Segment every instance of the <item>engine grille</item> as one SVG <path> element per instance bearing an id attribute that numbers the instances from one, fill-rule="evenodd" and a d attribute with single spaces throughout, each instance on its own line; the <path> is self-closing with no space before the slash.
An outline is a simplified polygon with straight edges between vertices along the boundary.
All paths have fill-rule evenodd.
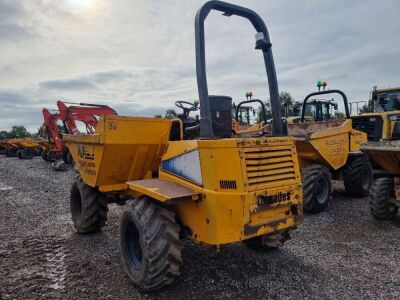
<path id="1" fill-rule="evenodd" d="M 274 147 L 272 150 L 270 147 L 250 148 L 245 148 L 244 153 L 246 165 L 246 170 L 249 190 L 256 190 L 268 187 L 273 187 L 292 184 L 296 176 L 294 167 L 293 154 L 290 146 L 283 146 L 279 147 Z"/>
<path id="2" fill-rule="evenodd" d="M 381 139 L 382 131 L 382 120 L 380 117 L 374 116 L 370 116 L 366 117 L 353 117 L 352 120 L 352 127 L 357 130 L 367 133 L 368 142 L 369 141 L 378 141 Z"/>

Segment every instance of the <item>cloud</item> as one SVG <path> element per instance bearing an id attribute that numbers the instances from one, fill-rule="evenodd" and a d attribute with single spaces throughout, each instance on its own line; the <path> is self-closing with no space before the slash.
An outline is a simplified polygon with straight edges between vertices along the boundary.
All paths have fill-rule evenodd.
<path id="1" fill-rule="evenodd" d="M 87 90 L 96 89 L 95 85 L 88 81 L 83 79 L 71 79 L 67 80 L 50 80 L 39 83 L 40 88 L 44 88 L 56 90 Z"/>
<path id="2" fill-rule="evenodd" d="M 16 1 L 6 1 L 4 2 L 0 2 L 0 39 L 4 42 L 13 42 L 22 41 L 30 38 L 35 36 L 34 31 L 25 24 L 26 16 L 26 11 L 24 6 L 20 3 Z"/>
<path id="3" fill-rule="evenodd" d="M 6 41 L 0 49 L 0 70 L 2 117 L 0 121 L 0 127 L 11 126 L 13 116 L 16 122 L 29 122 L 34 130 L 41 121 L 41 107 L 54 107 L 57 99 L 76 102 L 104 103 L 116 108 L 120 114 L 152 116 L 172 107 L 175 100 L 194 100 L 198 98 L 196 80 L 194 42 L 194 16 L 204 1 L 176 1 L 172 2 L 91 0 L 92 5 L 76 6 L 65 1 L 10 1 L 0 0 L 0 40 Z M 301 100 L 310 92 L 315 91 L 315 82 L 320 79 L 327 80 L 330 88 L 338 88 L 344 90 L 350 100 L 366 100 L 373 85 L 384 86 L 400 85 L 400 40 L 396 38 L 400 29 L 398 14 L 400 10 L 400 2 L 396 0 L 384 0 L 377 5 L 374 1 L 355 2 L 341 1 L 305 1 L 272 0 L 267 2 L 252 0 L 231 0 L 236 4 L 247 6 L 260 14 L 267 24 L 272 42 L 279 87 L 291 93 L 296 100 Z M 243 100 L 245 91 L 252 90 L 256 98 L 268 99 L 268 85 L 261 53 L 254 50 L 254 31 L 249 22 L 236 17 L 226 18 L 213 11 L 206 20 L 206 51 L 209 94 L 220 94 L 232 96 L 235 102 Z M 7 105 L 7 115 L 3 110 Z"/>
<path id="4" fill-rule="evenodd" d="M 6 1 L 2 0 L 2 2 L 0 2 L 0 20 L 5 21 L 9 21 L 14 19 L 23 15 L 25 10 L 24 9 L 23 5 L 19 2 L 10 0 L 11 1 Z"/>
<path id="5" fill-rule="evenodd" d="M 31 37 L 35 35 L 29 30 L 19 25 L 13 24 L 3 24 L 5 25 L 0 25 L 0 40 L 5 40 L 9 41 L 25 39 L 26 39 Z"/>
<path id="6" fill-rule="evenodd" d="M 132 73 L 126 71 L 120 70 L 115 71 L 101 72 L 95 73 L 90 76 L 94 82 L 98 83 L 103 84 L 107 83 L 111 81 L 123 79 L 132 77 Z"/>

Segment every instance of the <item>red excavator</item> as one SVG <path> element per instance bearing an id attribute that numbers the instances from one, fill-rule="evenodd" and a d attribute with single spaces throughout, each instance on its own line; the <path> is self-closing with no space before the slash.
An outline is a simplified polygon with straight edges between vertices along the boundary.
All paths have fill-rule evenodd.
<path id="1" fill-rule="evenodd" d="M 46 129 L 49 142 L 49 145 L 42 154 L 43 159 L 47 161 L 52 161 L 56 170 L 66 170 L 67 168 L 66 163 L 72 163 L 72 159 L 68 150 L 62 140 L 62 133 L 79 134 L 77 122 L 81 122 L 85 125 L 87 133 L 94 133 L 99 117 L 105 115 L 117 115 L 116 111 L 106 105 L 102 105 L 82 103 L 70 103 L 59 100 L 58 99 L 57 104 L 59 110 L 55 112 L 51 112 L 45 108 L 42 110 L 44 119 L 44 125 Z M 58 125 L 59 121 L 62 121 L 62 126 Z M 69 106 L 66 104 L 74 104 Z"/>
<path id="2" fill-rule="evenodd" d="M 66 123 L 70 130 L 72 134 L 80 133 L 76 125 L 76 121 L 80 121 L 85 124 L 87 133 L 94 133 L 95 127 L 97 126 L 98 118 L 99 116 L 108 115 L 117 115 L 116 111 L 110 107 L 106 105 L 91 104 L 85 103 L 76 103 L 64 102 L 60 100 L 56 102 L 62 119 Z M 74 104 L 68 107 L 66 104 Z"/>

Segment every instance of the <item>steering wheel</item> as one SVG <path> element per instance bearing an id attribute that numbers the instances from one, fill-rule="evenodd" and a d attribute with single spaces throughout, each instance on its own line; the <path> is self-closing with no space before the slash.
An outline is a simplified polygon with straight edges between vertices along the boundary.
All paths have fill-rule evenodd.
<path id="1" fill-rule="evenodd" d="M 197 105 L 193 103 L 185 101 L 175 101 L 175 106 L 182 109 L 185 112 L 197 111 L 199 109 Z"/>

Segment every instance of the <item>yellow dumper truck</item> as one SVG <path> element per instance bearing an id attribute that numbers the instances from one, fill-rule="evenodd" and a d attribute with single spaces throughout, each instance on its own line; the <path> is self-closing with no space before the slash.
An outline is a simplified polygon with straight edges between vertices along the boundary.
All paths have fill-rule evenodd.
<path id="1" fill-rule="evenodd" d="M 372 171 L 370 163 L 367 157 L 360 149 L 360 144 L 367 142 L 367 134 L 352 128 L 352 121 L 350 117 L 347 98 L 341 90 L 325 90 L 308 94 L 302 104 L 301 114 L 296 122 L 287 122 L 287 134 L 294 138 L 298 154 L 302 177 L 303 193 L 303 211 L 317 213 L 323 211 L 328 205 L 331 197 L 332 179 L 342 180 L 347 193 L 352 196 L 367 196 L 370 190 L 372 178 Z M 313 103 L 313 98 L 329 94 L 336 94 L 342 97 L 345 109 L 345 118 L 341 119 L 325 118 L 307 118 L 306 114 L 308 106 L 320 103 Z M 242 135 L 259 133 L 271 131 L 271 126 L 266 119 L 264 103 L 257 99 L 244 101 L 238 104 L 239 109 L 243 103 L 248 104 L 255 101 L 261 105 L 261 111 L 264 116 L 264 122 L 253 126 L 241 131 Z M 255 126 L 261 124 L 267 124 L 263 126 Z"/>
<path id="2" fill-rule="evenodd" d="M 188 127 L 182 120 L 113 116 L 101 117 L 94 134 L 64 135 L 64 139 L 72 155 L 80 175 L 72 185 L 70 201 L 73 224 L 79 233 L 95 232 L 103 227 L 107 218 L 108 202 L 126 202 L 126 208 L 121 217 L 119 236 L 123 266 L 133 284 L 143 291 L 155 290 L 173 282 L 180 273 L 182 262 L 181 251 L 182 247 L 181 238 L 186 238 L 209 245 L 216 246 L 242 241 L 249 247 L 261 251 L 266 251 L 280 247 L 289 237 L 290 232 L 302 221 L 302 194 L 300 173 L 296 149 L 293 139 L 286 136 L 281 115 L 277 82 L 269 35 L 263 20 L 253 10 L 218 1 L 211 1 L 204 4 L 196 15 L 195 28 L 197 81 L 200 101 L 200 124 Z M 256 49 L 262 52 L 267 73 L 273 114 L 272 134 L 243 137 L 232 134 L 232 98 L 225 96 L 209 96 L 206 75 L 204 31 L 204 21 L 212 9 L 226 14 L 240 16 L 250 21 L 256 31 Z M 197 130 L 199 134 L 193 139 L 193 133 Z"/>
<path id="3" fill-rule="evenodd" d="M 362 145 L 361 144 L 361 149 L 369 155 L 374 164 L 380 167 L 382 172 L 379 172 L 379 177 L 375 178 L 371 188 L 370 201 L 370 210 L 373 217 L 379 220 L 393 220 L 397 215 L 400 205 L 400 141 L 387 141 L 375 142 L 371 141 Z"/>

